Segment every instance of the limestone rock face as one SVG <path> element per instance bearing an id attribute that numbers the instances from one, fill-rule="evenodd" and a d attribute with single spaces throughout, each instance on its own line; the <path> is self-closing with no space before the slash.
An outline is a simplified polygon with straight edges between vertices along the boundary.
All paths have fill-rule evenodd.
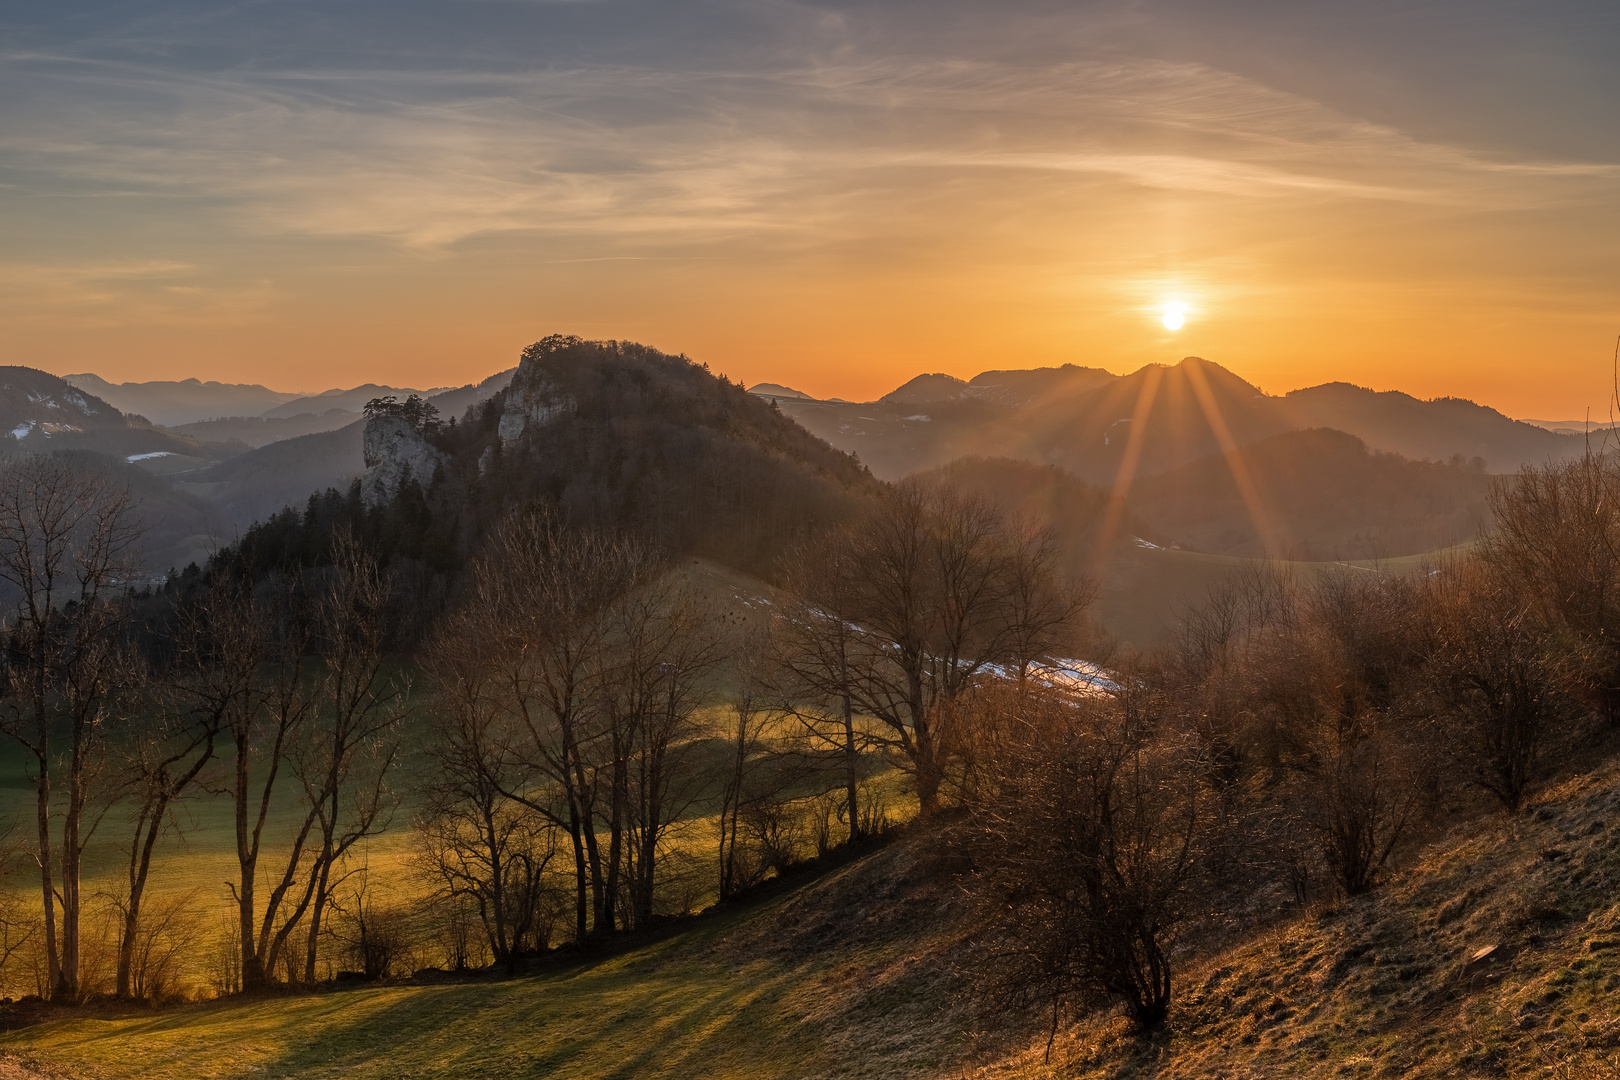
<path id="1" fill-rule="evenodd" d="M 415 425 L 399 416 L 377 416 L 367 421 L 363 434 L 362 451 L 367 469 L 362 479 L 362 496 L 369 507 L 390 501 L 397 492 L 407 474 L 425 486 L 430 481 L 439 467 L 448 461 L 447 455 L 429 443 Z"/>
<path id="2" fill-rule="evenodd" d="M 505 406 L 498 427 L 498 433 L 503 445 L 510 444 L 528 430 L 542 427 L 565 415 L 575 407 L 576 402 L 543 372 L 530 367 L 529 361 L 525 360 L 516 373 L 508 390 Z"/>

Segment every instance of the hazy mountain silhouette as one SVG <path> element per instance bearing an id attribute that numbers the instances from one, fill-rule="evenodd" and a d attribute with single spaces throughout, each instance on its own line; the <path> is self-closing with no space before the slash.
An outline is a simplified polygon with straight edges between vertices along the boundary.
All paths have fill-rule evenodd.
<path id="1" fill-rule="evenodd" d="M 339 427 L 271 441 L 220 464 L 178 478 L 182 488 L 216 504 L 229 541 L 253 523 L 289 505 L 300 505 L 312 494 L 334 487 L 344 491 L 365 469 L 362 450 L 364 423 L 358 412 L 335 411 L 326 418 L 343 421 Z M 477 383 L 446 391 L 428 399 L 446 420 L 453 417 L 459 421 L 467 410 L 499 393 L 510 381 L 515 369 L 508 369 Z M 266 427 L 303 422 L 300 416 L 257 420 Z"/>
<path id="2" fill-rule="evenodd" d="M 362 411 L 367 401 L 377 398 L 392 395 L 403 399 L 413 394 L 427 398 L 448 392 L 453 388 L 442 387 L 426 390 L 395 387 L 372 383 L 367 383 L 356 387 L 330 390 L 321 394 L 297 397 L 279 404 L 258 414 L 267 419 L 291 417 L 306 413 L 323 413 L 333 409 L 340 409 L 357 414 Z"/>
<path id="3" fill-rule="evenodd" d="M 1355 434 L 1375 448 L 1418 459 L 1482 458 L 1488 471 L 1509 472 L 1525 465 L 1579 454 L 1583 444 L 1578 438 L 1508 417 L 1495 410 L 1461 398 L 1446 397 L 1425 401 L 1397 391 L 1374 391 L 1339 381 L 1291 392 L 1281 399 L 1286 413 L 1297 427 L 1331 427 Z"/>
<path id="4" fill-rule="evenodd" d="M 1379 393 L 1334 383 L 1275 398 L 1218 365 L 1193 357 L 1174 365 L 1151 365 L 1124 376 L 1072 365 L 1023 371 L 987 371 L 967 382 L 941 374 L 918 376 L 877 401 L 861 404 L 782 400 L 782 409 L 832 444 L 858 454 L 880 477 L 895 478 L 969 455 L 1003 456 L 1059 465 L 1085 480 L 1111 484 L 1130 455 L 1134 475 L 1152 475 L 1289 430 L 1329 427 L 1355 435 L 1373 449 L 1420 459 L 1482 458 L 1487 471 L 1500 472 L 1580 453 L 1581 440 L 1508 418 L 1494 410 L 1455 398 L 1421 401 L 1401 393 Z"/>
<path id="5" fill-rule="evenodd" d="M 244 449 L 254 449 L 279 441 L 337 429 L 360 419 L 361 412 L 335 408 L 322 413 L 303 413 L 289 417 L 234 416 L 175 425 L 167 429 L 175 433 L 211 441 L 240 443 Z"/>
<path id="6" fill-rule="evenodd" d="M 93 373 L 65 375 L 67 383 L 100 398 L 123 412 L 139 414 L 155 424 L 174 425 L 227 416 L 255 416 L 302 395 L 271 390 L 259 384 L 229 384 L 192 378 L 178 381 L 159 381 L 112 383 Z"/>

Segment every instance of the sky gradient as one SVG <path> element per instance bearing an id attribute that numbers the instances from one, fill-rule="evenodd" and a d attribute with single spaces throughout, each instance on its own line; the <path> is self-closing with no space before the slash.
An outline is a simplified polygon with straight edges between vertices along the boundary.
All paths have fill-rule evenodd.
<path id="1" fill-rule="evenodd" d="M 1620 4 L 1569 0 L 1370 2 L 831 3 L 421 2 L 73 3 L 49 4 L 0 3 L 0 362 L 128 380 L 195 376 L 312 391 L 369 381 L 428 386 L 468 382 L 510 365 L 523 345 L 550 332 L 630 339 L 693 356 L 734 377 L 856 399 L 878 396 L 912 374 L 1076 363 L 1123 371 L 1196 353 L 1274 392 L 1336 379 L 1419 394 L 1468 396 L 1519 417 L 1607 416 L 1620 289 Z M 1159 319 L 1166 302 L 1186 304 L 1186 325 L 1172 334 Z"/>

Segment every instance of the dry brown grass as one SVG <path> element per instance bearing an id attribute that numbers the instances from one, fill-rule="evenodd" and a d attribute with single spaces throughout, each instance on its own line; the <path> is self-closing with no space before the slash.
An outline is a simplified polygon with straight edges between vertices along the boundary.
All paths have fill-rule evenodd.
<path id="1" fill-rule="evenodd" d="M 1158 1077 L 1557 1077 L 1620 1077 L 1620 771 L 1610 768 L 1547 791 L 1519 818 L 1492 817 L 1455 833 L 1386 887 L 1366 897 L 1305 912 L 1259 937 L 1186 969 L 1169 1031 L 1143 1041 L 1130 1036 L 1118 1015 L 1087 1018 L 1059 1035 L 1049 1064 L 1043 1061 L 1044 1041 L 979 1071 L 980 1077 Z"/>

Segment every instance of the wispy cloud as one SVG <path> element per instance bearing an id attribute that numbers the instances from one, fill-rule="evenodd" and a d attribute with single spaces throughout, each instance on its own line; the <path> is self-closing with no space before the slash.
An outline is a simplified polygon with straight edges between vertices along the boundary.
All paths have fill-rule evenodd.
<path id="1" fill-rule="evenodd" d="M 27 78 L 44 104 L 7 122 L 0 158 L 33 177 L 90 193 L 103 190 L 194 196 L 235 226 L 253 233 L 382 237 L 425 250 L 484 234 L 519 231 L 696 241 L 743 233 L 801 233 L 835 215 L 847 223 L 867 199 L 879 213 L 896 183 L 913 190 L 971 181 L 977 170 L 1080 174 L 1145 188 L 1232 198 L 1382 200 L 1486 210 L 1535 205 L 1583 195 L 1585 185 L 1613 182 L 1618 168 L 1605 162 L 1494 159 L 1456 146 L 1427 142 L 1210 66 L 1135 59 L 1036 66 L 1011 62 L 904 62 L 882 57 L 775 70 L 682 71 L 600 66 L 518 72 L 291 69 L 207 74 L 38 54 L 13 54 L 3 61 L 13 83 Z M 885 181 L 879 173 L 906 170 L 905 180 Z"/>

